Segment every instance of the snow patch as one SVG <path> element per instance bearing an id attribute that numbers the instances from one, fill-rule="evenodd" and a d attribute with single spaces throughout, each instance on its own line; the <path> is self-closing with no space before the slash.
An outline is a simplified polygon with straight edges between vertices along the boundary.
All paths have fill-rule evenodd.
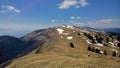
<path id="1" fill-rule="evenodd" d="M 43 33 L 41 32 L 40 32 L 35 35 L 37 36 L 41 34 Z"/>
<path id="2" fill-rule="evenodd" d="M 69 40 L 73 39 L 73 36 L 68 36 L 67 39 Z"/>
<path id="3" fill-rule="evenodd" d="M 95 47 L 95 49 L 101 49 L 99 47 Z"/>
<path id="4" fill-rule="evenodd" d="M 101 51 L 100 50 L 100 54 L 103 54 L 105 52 Z"/>
<path id="5" fill-rule="evenodd" d="M 69 35 L 69 33 L 63 33 L 63 35 Z"/>
<path id="6" fill-rule="evenodd" d="M 39 34 L 43 33 L 41 32 L 37 33 Z"/>
<path id="7" fill-rule="evenodd" d="M 79 30 L 84 33 L 85 31 L 85 33 L 89 33 L 89 31 L 85 30 Z"/>
<path id="8" fill-rule="evenodd" d="M 103 46 L 103 44 L 99 43 L 94 44 L 98 46 Z"/>
<path id="9" fill-rule="evenodd" d="M 110 42 L 109 43 L 111 47 L 116 47 L 114 46 L 115 44 L 114 43 Z"/>
<path id="10" fill-rule="evenodd" d="M 67 28 L 69 28 L 73 29 L 73 26 L 67 25 Z"/>
<path id="11" fill-rule="evenodd" d="M 87 40 L 85 41 L 89 44 L 93 44 L 89 41 L 91 40 Z"/>
<path id="12" fill-rule="evenodd" d="M 62 27 L 66 28 L 64 27 L 67 27 L 63 25 Z"/>
<path id="13" fill-rule="evenodd" d="M 97 43 L 93 45 L 99 46 L 103 46 L 104 45 L 100 43 Z M 89 44 L 93 44 L 90 42 L 92 41 L 88 39 L 88 40 L 85 41 Z"/>
<path id="14" fill-rule="evenodd" d="M 82 35 L 84 33 L 79 33 Z"/>
<path id="15" fill-rule="evenodd" d="M 62 34 L 64 30 L 59 28 L 57 30 L 59 34 Z"/>

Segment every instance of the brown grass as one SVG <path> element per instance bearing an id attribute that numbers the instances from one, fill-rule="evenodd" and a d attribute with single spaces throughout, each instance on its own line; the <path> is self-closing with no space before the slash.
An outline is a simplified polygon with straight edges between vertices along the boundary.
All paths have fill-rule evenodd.
<path id="1" fill-rule="evenodd" d="M 31 54 L 25 56 L 12 61 L 12 63 L 8 66 L 5 68 L 119 68 L 120 64 L 120 62 L 118 62 L 120 58 L 116 57 L 112 57 L 111 55 L 112 53 L 111 49 L 117 49 L 119 48 L 102 47 L 99 48 L 102 50 L 107 50 L 108 54 L 107 56 L 106 56 L 102 54 L 97 54 L 94 52 L 88 51 L 87 49 L 88 45 L 84 39 L 85 38 L 87 38 L 84 35 L 78 36 L 77 33 L 78 32 L 80 31 L 76 31 L 74 34 L 73 31 L 74 30 L 63 28 L 65 31 L 70 33 L 70 35 L 74 37 L 72 40 L 67 40 L 66 37 L 68 36 L 63 35 L 59 35 L 57 31 L 55 31 L 50 35 L 53 36 L 54 40 L 53 42 L 47 41 L 49 42 L 45 43 L 40 51 L 42 51 L 42 53 L 38 54 L 34 54 L 36 52 L 33 52 L 33 54 Z M 75 48 L 71 48 L 69 45 L 70 41 L 71 42 L 74 44 Z M 91 45 L 89 46 L 95 47 L 97 46 Z M 61 40 L 60 36 L 64 36 L 63 37 Z M 119 49 L 118 51 L 120 52 Z"/>

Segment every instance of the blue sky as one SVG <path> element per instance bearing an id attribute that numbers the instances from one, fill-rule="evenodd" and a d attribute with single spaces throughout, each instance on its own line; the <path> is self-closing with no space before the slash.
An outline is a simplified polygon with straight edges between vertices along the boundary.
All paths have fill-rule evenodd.
<path id="1" fill-rule="evenodd" d="M 21 36 L 27 33 L 35 30 L 38 29 L 50 27 L 65 24 L 70 24 L 85 25 L 96 28 L 119 28 L 120 22 L 120 0 L 18 0 L 0 0 L 0 35 L 8 34 L 10 35 L 17 36 Z"/>

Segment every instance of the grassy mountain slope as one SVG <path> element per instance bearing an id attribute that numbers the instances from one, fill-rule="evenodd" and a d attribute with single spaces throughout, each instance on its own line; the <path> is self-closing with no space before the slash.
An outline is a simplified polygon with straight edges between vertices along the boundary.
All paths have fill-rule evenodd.
<path id="1" fill-rule="evenodd" d="M 88 40 L 88 37 L 85 36 L 84 33 L 90 34 L 91 36 L 95 35 L 99 35 L 99 33 L 101 38 L 102 36 L 104 42 L 107 35 L 105 32 L 94 31 L 81 28 L 74 28 L 70 26 L 59 26 L 61 27 L 50 28 L 43 30 L 45 31 L 40 31 L 38 30 L 31 33 L 23 37 L 22 39 L 26 42 L 30 43 L 33 46 L 31 46 L 24 52 L 30 52 L 29 54 L 20 58 L 13 60 L 10 65 L 5 68 L 109 68 L 119 68 L 119 64 L 120 62 L 119 58 L 120 52 L 120 48 L 116 46 L 115 47 L 105 46 L 98 46 L 94 44 L 89 44 L 85 41 Z M 91 47 L 98 48 L 102 51 L 106 50 L 107 51 L 107 55 L 105 55 L 102 53 L 97 53 L 90 51 L 89 51 L 86 49 L 90 46 Z M 118 51 L 117 52 L 116 58 L 112 56 L 113 51 L 112 51 L 113 49 Z M 69 45 L 72 43 L 74 45 Z M 42 45 L 41 43 L 42 40 Z"/>
<path id="2" fill-rule="evenodd" d="M 0 36 L 0 63 L 2 63 L 9 60 L 14 58 L 18 56 L 27 46 L 25 46 L 25 43 L 21 40 L 17 38 L 9 36 Z"/>

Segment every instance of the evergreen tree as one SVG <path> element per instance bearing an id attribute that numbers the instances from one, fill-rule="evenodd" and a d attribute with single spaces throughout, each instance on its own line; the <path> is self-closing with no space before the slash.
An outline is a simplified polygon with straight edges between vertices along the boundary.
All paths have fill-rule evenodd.
<path id="1" fill-rule="evenodd" d="M 94 44 L 96 43 L 94 39 L 90 42 Z"/>
<path id="2" fill-rule="evenodd" d="M 109 37 L 106 37 L 106 41 L 108 44 L 109 41 Z"/>
<path id="3" fill-rule="evenodd" d="M 72 43 L 70 43 L 70 47 L 73 48 L 74 48 L 74 44 Z"/>
<path id="4" fill-rule="evenodd" d="M 112 56 L 115 57 L 116 57 L 116 52 L 114 50 Z"/>
<path id="5" fill-rule="evenodd" d="M 91 51 L 92 51 L 91 47 L 89 46 L 88 45 L 88 50 Z"/>
<path id="6" fill-rule="evenodd" d="M 84 32 L 84 35 L 87 36 L 87 33 Z"/>
<path id="7" fill-rule="evenodd" d="M 92 48 L 92 52 L 95 52 L 95 50 L 93 46 Z"/>
<path id="8" fill-rule="evenodd" d="M 100 51 L 97 47 L 96 52 L 96 53 L 100 53 Z"/>
<path id="9" fill-rule="evenodd" d="M 93 37 L 89 35 L 88 34 L 88 38 L 92 40 L 93 40 Z"/>
<path id="10" fill-rule="evenodd" d="M 95 36 L 96 40 L 98 37 L 96 34 Z"/>
<path id="11" fill-rule="evenodd" d="M 104 44 L 104 46 L 108 46 L 108 44 Z"/>
<path id="12" fill-rule="evenodd" d="M 96 37 L 96 39 L 98 43 L 102 43 L 102 39 L 98 37 L 97 39 Z"/>
<path id="13" fill-rule="evenodd" d="M 98 38 L 103 41 L 103 38 L 101 37 Z"/>
<path id="14" fill-rule="evenodd" d="M 104 55 L 108 56 L 107 55 L 107 51 L 105 50 L 104 50 Z"/>
<path id="15" fill-rule="evenodd" d="M 120 43 L 118 43 L 117 46 L 120 47 Z"/>
<path id="16" fill-rule="evenodd" d="M 80 35 L 79 31 L 78 34 L 79 35 Z"/>
<path id="17" fill-rule="evenodd" d="M 119 35 L 116 39 L 119 41 L 120 41 L 120 37 Z"/>

